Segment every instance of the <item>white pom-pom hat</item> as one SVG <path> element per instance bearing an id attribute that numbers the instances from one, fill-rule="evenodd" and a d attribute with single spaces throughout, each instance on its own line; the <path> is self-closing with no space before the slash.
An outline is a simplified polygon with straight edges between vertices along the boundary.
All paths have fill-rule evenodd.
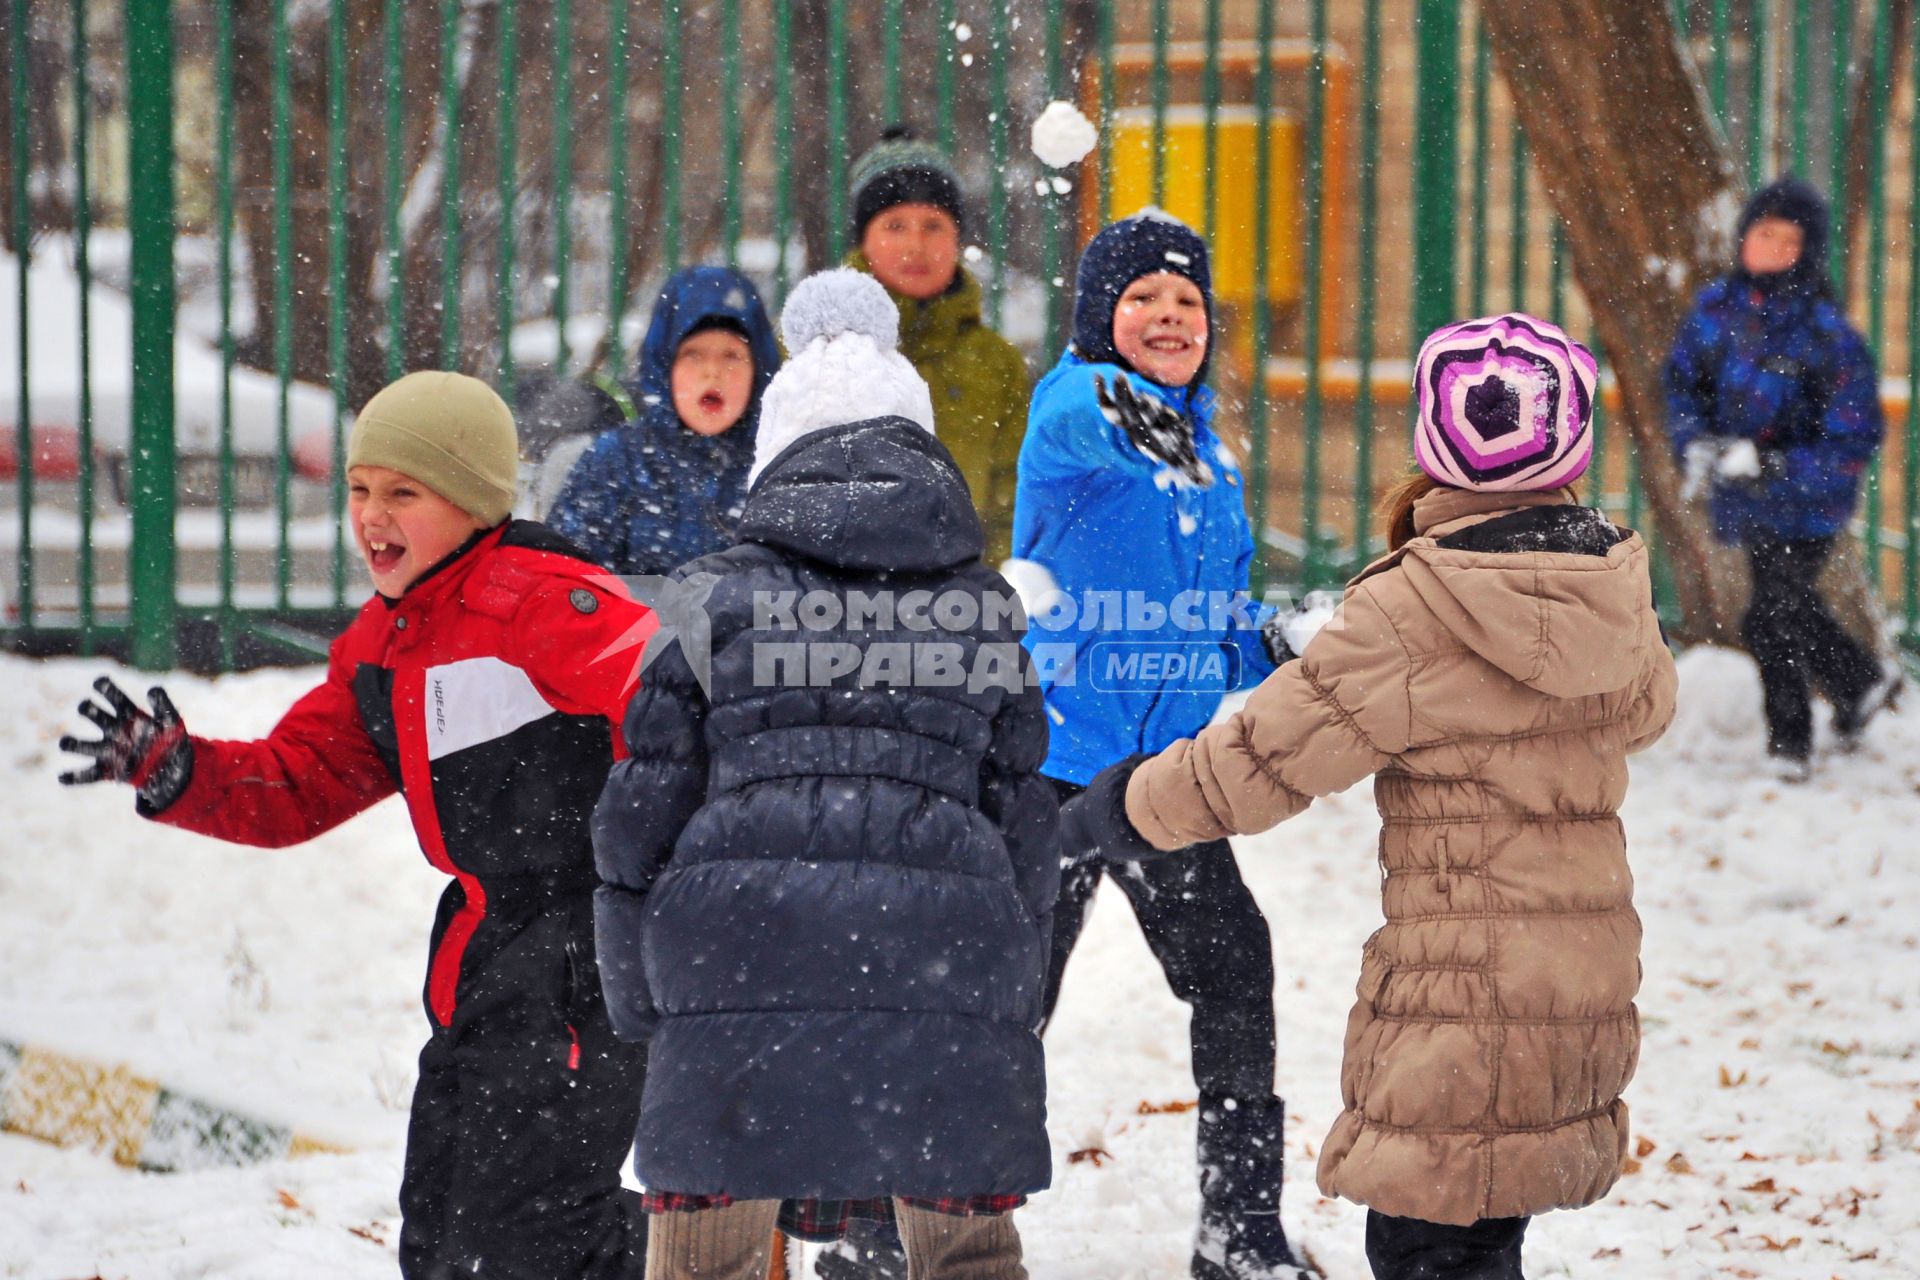
<path id="1" fill-rule="evenodd" d="M 883 287 L 871 275 L 839 267 L 802 279 L 787 299 L 780 321 L 783 339 L 790 355 L 764 392 L 749 487 L 775 458 L 806 435 L 830 427 L 882 417 L 903 417 L 933 433 L 934 419 L 929 387 L 898 349 L 899 313 Z"/>

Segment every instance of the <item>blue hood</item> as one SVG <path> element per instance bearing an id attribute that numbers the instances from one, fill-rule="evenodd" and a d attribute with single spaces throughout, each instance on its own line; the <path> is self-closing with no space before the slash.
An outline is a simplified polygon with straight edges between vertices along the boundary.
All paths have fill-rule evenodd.
<path id="1" fill-rule="evenodd" d="M 647 406 L 671 406 L 670 370 L 680 344 L 705 321 L 724 318 L 745 332 L 755 366 L 755 384 L 743 426 L 756 424 L 760 400 L 781 359 L 773 328 L 756 289 L 746 276 L 731 268 L 700 266 L 677 271 L 665 282 L 657 299 L 629 386 L 644 415 Z"/>

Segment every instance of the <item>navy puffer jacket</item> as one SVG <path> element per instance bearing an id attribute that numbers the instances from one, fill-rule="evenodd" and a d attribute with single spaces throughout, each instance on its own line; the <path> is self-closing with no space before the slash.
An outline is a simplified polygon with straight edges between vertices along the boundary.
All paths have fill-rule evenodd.
<path id="1" fill-rule="evenodd" d="M 1049 1183 L 1041 1040 L 1042 982 L 1058 875 L 1054 794 L 1037 771 L 1047 752 L 1047 718 L 1021 648 L 1011 589 L 979 560 L 983 533 L 957 466 L 933 436 L 904 419 L 878 419 L 812 433 L 781 453 L 752 489 L 737 546 L 686 565 L 675 576 L 704 600 L 710 649 L 692 623 L 650 660 L 624 725 L 630 758 L 616 765 L 595 814 L 597 940 L 615 1029 L 650 1042 L 650 1063 L 636 1139 L 636 1173 L 652 1189 L 751 1198 L 939 1196 L 1032 1193 Z M 830 622 L 853 593 L 892 593 L 900 614 Z M 703 693 L 693 667 L 711 652 L 710 692 Z"/>

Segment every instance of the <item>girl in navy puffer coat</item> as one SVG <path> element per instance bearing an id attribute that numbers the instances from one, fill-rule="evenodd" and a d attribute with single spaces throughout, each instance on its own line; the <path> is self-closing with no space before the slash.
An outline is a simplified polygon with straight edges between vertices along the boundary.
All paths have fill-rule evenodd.
<path id="1" fill-rule="evenodd" d="M 813 1201 L 802 1220 L 896 1211 L 915 1280 L 954 1275 L 1024 1278 L 1009 1210 L 1050 1180 L 1039 1025 L 1050 917 L 1058 884 L 1055 796 L 1038 771 L 1047 751 L 1047 720 L 1028 668 L 1013 591 L 979 560 L 984 534 L 957 466 L 935 438 L 927 388 L 894 348 L 898 317 L 878 283 L 841 270 L 802 283 L 789 302 L 783 330 L 795 357 L 771 388 L 738 546 L 684 566 L 675 576 L 685 604 L 665 611 L 678 636 L 652 646 L 624 730 L 631 757 L 616 765 L 595 816 L 597 944 L 616 1032 L 650 1042 L 634 1167 L 650 1190 L 649 1278 L 760 1274 L 781 1201 Z"/>

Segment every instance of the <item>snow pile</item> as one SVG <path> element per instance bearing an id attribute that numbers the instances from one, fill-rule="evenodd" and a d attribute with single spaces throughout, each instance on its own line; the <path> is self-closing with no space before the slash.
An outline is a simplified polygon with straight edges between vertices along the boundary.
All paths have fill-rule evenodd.
<path id="1" fill-rule="evenodd" d="M 232 848 L 138 821 L 125 790 L 57 788 L 56 737 L 83 728 L 72 709 L 103 662 L 0 659 L 0 772 L 10 804 L 0 855 L 0 1036 L 134 1064 L 169 1083 L 357 1147 L 357 1153 L 182 1175 L 135 1175 L 100 1157 L 0 1135 L 0 1276 L 392 1277 L 406 1103 L 425 1026 L 418 995 L 434 898 L 445 881 L 421 859 L 400 804 L 391 800 L 309 846 L 274 852 Z M 1646 931 L 1642 1062 L 1631 1088 L 1637 1164 L 1601 1206 L 1538 1220 L 1527 1239 L 1528 1275 L 1889 1279 L 1908 1276 L 1920 1222 L 1920 873 L 1909 834 L 1920 825 L 1920 712 L 1878 721 L 1861 756 L 1823 759 L 1811 785 L 1786 787 L 1767 776 L 1754 667 L 1742 656 L 1699 649 L 1682 658 L 1681 717 L 1665 741 L 1636 761 L 1625 815 Z M 1160 1280 L 1184 1274 L 1197 1210 L 1187 1027 L 1120 896 L 1108 886 L 1098 896 L 1047 1041 L 1056 1183 L 1019 1216 L 1033 1274 L 1066 1280 Z M 1319 1198 L 1311 1177 L 1320 1142 L 1338 1109 L 1340 1043 L 1364 939 L 1380 922 L 1371 788 L 1361 785 L 1239 848 L 1249 883 L 1273 924 L 1280 1034 L 1278 1090 L 1288 1101 L 1286 1225 L 1336 1280 L 1364 1280 L 1360 1208 Z M 194 731 L 235 737 L 265 731 L 317 671 L 164 680 Z"/>
<path id="2" fill-rule="evenodd" d="M 1031 151 L 1042 163 L 1054 168 L 1065 168 L 1078 162 L 1090 152 L 1098 141 L 1098 129 L 1074 104 L 1056 99 L 1035 119 L 1031 131 Z"/>

